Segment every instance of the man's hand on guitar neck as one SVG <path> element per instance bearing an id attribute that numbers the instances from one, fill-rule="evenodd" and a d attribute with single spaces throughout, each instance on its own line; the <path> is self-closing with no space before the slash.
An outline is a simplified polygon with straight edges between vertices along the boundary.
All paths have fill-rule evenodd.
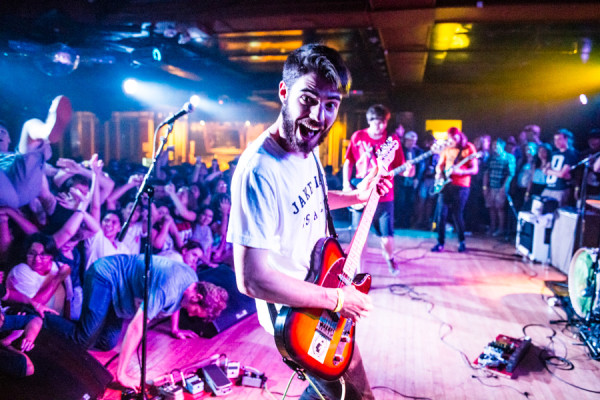
<path id="1" fill-rule="evenodd" d="M 340 313 L 344 317 L 350 319 L 357 322 L 360 318 L 367 317 L 373 307 L 371 299 L 368 295 L 361 292 L 351 285 L 349 285 L 342 288 L 343 294 L 343 304 Z"/>
<path id="2" fill-rule="evenodd" d="M 369 173 L 357 186 L 357 198 L 359 202 L 365 202 L 368 200 L 372 190 L 375 187 L 379 195 L 382 196 L 388 193 L 391 189 L 393 184 L 392 181 L 392 175 L 383 171 L 383 169 L 380 174 L 380 167 L 372 169 Z"/>

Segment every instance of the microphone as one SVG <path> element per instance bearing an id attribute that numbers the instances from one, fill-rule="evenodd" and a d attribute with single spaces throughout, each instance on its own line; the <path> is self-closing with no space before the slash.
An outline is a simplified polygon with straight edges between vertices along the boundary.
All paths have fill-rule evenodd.
<path id="1" fill-rule="evenodd" d="M 160 127 L 167 125 L 173 124 L 176 120 L 193 111 L 194 109 L 193 105 L 189 102 L 186 102 L 183 106 L 181 110 L 176 113 L 177 114 L 172 115 L 162 122 L 159 126 Z"/>

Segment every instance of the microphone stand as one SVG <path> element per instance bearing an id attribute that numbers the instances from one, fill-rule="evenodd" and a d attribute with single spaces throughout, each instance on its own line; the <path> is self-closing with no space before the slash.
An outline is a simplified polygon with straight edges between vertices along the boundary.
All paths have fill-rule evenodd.
<path id="1" fill-rule="evenodd" d="M 147 357 L 147 330 L 149 286 L 149 277 L 151 270 L 152 259 L 151 254 L 152 210 L 152 206 L 154 195 L 154 186 L 149 183 L 156 164 L 163 152 L 165 143 L 173 129 L 173 122 L 169 123 L 166 135 L 162 137 L 157 151 L 156 149 L 156 138 L 158 131 L 164 124 L 159 125 L 154 132 L 153 141 L 153 159 L 151 164 L 136 195 L 134 204 L 128 217 L 117 237 L 119 241 L 123 241 L 134 213 L 141 200 L 144 193 L 148 194 L 147 209 L 147 240 L 145 246 L 145 251 L 144 290 L 143 303 L 144 307 L 143 312 L 142 348 L 141 371 L 139 400 L 145 400 L 146 373 Z"/>

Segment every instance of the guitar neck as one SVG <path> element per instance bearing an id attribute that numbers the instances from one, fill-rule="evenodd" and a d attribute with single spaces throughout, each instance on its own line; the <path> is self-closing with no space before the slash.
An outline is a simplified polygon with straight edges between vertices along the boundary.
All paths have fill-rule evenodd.
<path id="1" fill-rule="evenodd" d="M 371 224 L 380 196 L 375 189 L 373 189 L 362 214 L 362 216 L 355 234 L 350 244 L 348 255 L 344 264 L 344 274 L 349 277 L 352 278 L 358 269 L 360 262 L 362 250 L 368 236 Z"/>
<path id="2" fill-rule="evenodd" d="M 451 174 L 454 170 L 459 168 L 463 165 L 472 160 L 479 157 L 481 153 L 477 152 L 470 155 L 465 158 L 458 163 L 454 165 L 451 166 L 447 171 L 446 176 L 450 176 L 447 174 Z"/>
<path id="3" fill-rule="evenodd" d="M 393 170 L 392 171 L 392 175 L 396 175 L 403 172 L 408 169 L 411 165 L 415 164 L 428 157 L 432 155 L 433 152 L 430 150 L 412 159 L 405 162 L 405 163 L 398 167 Z"/>

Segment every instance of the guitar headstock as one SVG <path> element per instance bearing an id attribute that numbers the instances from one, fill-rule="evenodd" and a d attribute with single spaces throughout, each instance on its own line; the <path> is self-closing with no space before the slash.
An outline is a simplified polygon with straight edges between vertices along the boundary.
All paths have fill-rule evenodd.
<path id="1" fill-rule="evenodd" d="M 378 149 L 377 154 L 378 164 L 386 170 L 387 170 L 389 166 L 394 159 L 395 155 L 395 151 L 399 148 L 399 143 L 390 137 L 389 136 L 385 143 Z"/>
<path id="2" fill-rule="evenodd" d="M 450 146 L 453 143 L 449 140 L 436 140 L 432 145 L 430 149 L 431 153 L 437 154 L 441 152 L 444 149 Z"/>

